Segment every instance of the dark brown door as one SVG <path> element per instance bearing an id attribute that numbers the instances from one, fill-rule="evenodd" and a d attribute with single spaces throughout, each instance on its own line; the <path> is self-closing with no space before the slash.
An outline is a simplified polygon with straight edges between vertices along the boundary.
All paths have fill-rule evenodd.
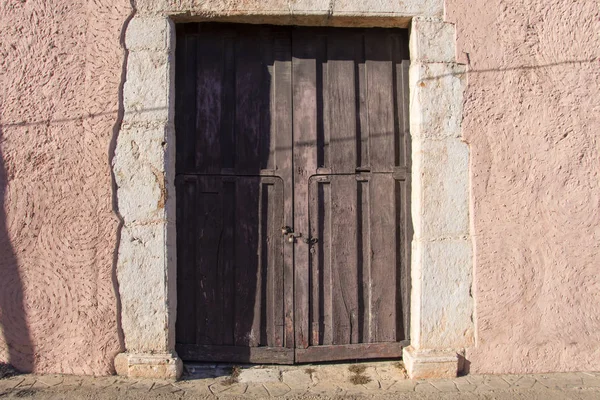
<path id="1" fill-rule="evenodd" d="M 186 24 L 178 27 L 176 80 L 178 285 L 177 350 L 184 360 L 281 363 L 367 358 L 398 357 L 408 333 L 409 247 L 411 236 L 408 205 L 410 158 L 407 111 L 407 33 L 401 30 L 323 29 L 218 24 Z"/>
<path id="2" fill-rule="evenodd" d="M 293 318 L 293 245 L 285 246 L 280 227 L 293 220 L 291 100 L 291 43 L 289 30 L 255 26 L 187 24 L 178 27 L 176 69 L 177 193 L 178 280 L 177 351 L 184 360 L 291 363 L 294 359 Z"/>
<path id="3" fill-rule="evenodd" d="M 293 33 L 294 177 L 294 213 L 296 230 L 309 233 L 309 245 L 299 244 L 295 248 L 296 334 L 296 361 L 301 362 L 349 359 L 399 357 L 404 340 L 408 338 L 409 254 L 411 235 L 409 216 L 409 162 L 410 158 L 407 87 L 408 57 L 406 31 L 331 29 L 319 31 L 298 28 Z"/>

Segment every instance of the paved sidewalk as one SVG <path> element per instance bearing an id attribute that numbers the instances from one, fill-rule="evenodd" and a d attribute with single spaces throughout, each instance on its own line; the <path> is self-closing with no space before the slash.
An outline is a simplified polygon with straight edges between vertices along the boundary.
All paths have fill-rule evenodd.
<path id="1" fill-rule="evenodd" d="M 119 377 L 84 377 L 53 375 L 22 375 L 0 379 L 0 399 L 25 398 L 42 399 L 220 399 L 251 398 L 255 399 L 276 397 L 294 399 L 364 398 L 375 399 L 494 399 L 498 400 L 521 399 L 547 399 L 600 400 L 600 372 L 523 375 L 483 376 L 467 376 L 454 379 L 418 381 L 407 379 L 402 364 L 397 362 L 368 362 L 370 363 L 273 367 L 267 366 L 186 365 L 186 373 L 183 380 L 176 382 L 128 379 Z"/>

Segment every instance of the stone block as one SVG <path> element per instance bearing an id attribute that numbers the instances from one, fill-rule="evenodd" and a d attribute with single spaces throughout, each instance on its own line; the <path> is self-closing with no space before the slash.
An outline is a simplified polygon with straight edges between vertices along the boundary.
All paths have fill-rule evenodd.
<path id="1" fill-rule="evenodd" d="M 164 194 L 161 181 L 164 180 L 162 172 L 146 164 L 137 165 L 137 170 L 132 170 L 129 175 L 121 174 L 116 179 L 118 187 L 118 203 L 119 209 L 126 223 L 135 222 L 155 221 L 164 218 Z"/>
<path id="2" fill-rule="evenodd" d="M 291 392 L 291 388 L 286 384 L 282 382 L 269 381 L 262 384 L 267 391 L 270 397 L 281 397 L 286 395 Z"/>
<path id="3" fill-rule="evenodd" d="M 116 356 L 114 361 L 115 369 L 118 375 L 133 378 L 155 379 L 176 380 L 180 378 L 183 370 L 183 364 L 176 354 L 167 353 L 163 354 L 151 354 L 121 353 Z"/>
<path id="4" fill-rule="evenodd" d="M 414 237 L 418 239 L 424 238 L 429 239 L 467 236 L 469 231 L 469 150 L 467 145 L 459 140 L 452 138 L 434 141 L 415 137 L 412 144 L 412 215 L 414 230 Z"/>
<path id="5" fill-rule="evenodd" d="M 117 270 L 117 276 L 120 289 L 121 311 L 121 321 L 125 339 L 125 346 L 127 351 L 140 353 L 151 352 L 163 353 L 169 351 L 168 326 L 168 303 L 171 299 L 167 297 L 165 264 L 165 232 L 163 223 L 159 222 L 153 224 L 123 226 L 120 243 Z"/>
<path id="6" fill-rule="evenodd" d="M 411 90 L 410 105 L 410 119 L 411 135 L 415 137 L 430 138 L 436 139 L 450 137 L 461 138 L 461 130 L 463 107 L 463 95 L 466 85 L 466 71 L 464 66 L 458 64 L 444 63 L 430 63 L 412 62 L 409 71 L 409 78 Z"/>
<path id="7" fill-rule="evenodd" d="M 417 384 L 417 382 L 413 380 L 407 379 L 401 379 L 403 380 L 396 381 L 392 386 L 388 388 L 388 391 L 392 393 L 399 393 L 412 392 L 414 391 Z"/>
<path id="8" fill-rule="evenodd" d="M 160 121 L 167 124 L 172 111 L 171 96 L 172 70 L 173 64 L 171 55 L 165 52 L 161 52 L 145 50 L 130 51 L 127 62 L 128 63 L 126 80 L 123 91 L 124 101 L 123 99 L 125 113 L 124 118 L 124 123 L 156 121 Z"/>
<path id="9" fill-rule="evenodd" d="M 413 379 L 426 379 L 449 378 L 453 378 L 457 376 L 458 358 L 456 352 L 449 350 L 418 350 L 410 346 L 403 349 L 403 360 L 410 378 Z"/>
<path id="10" fill-rule="evenodd" d="M 453 63 L 456 61 L 455 56 L 455 25 L 447 23 L 437 18 L 415 17 L 412 21 L 410 40 L 409 44 L 411 60 L 412 62 L 427 63 Z"/>
<path id="11" fill-rule="evenodd" d="M 242 383 L 253 383 L 280 382 L 280 374 L 278 368 L 249 368 L 245 369 L 242 369 L 237 380 Z"/>
<path id="12" fill-rule="evenodd" d="M 161 126 L 156 127 L 136 126 L 124 126 L 119 133 L 113 164 L 113 169 L 117 186 L 119 212 L 126 223 L 154 221 L 165 218 L 165 205 L 167 195 L 165 173 L 165 149 L 166 145 L 165 128 Z"/>
<path id="13" fill-rule="evenodd" d="M 168 18 L 160 16 L 154 17 L 134 17 L 129 23 L 126 30 L 125 41 L 125 45 L 128 50 L 133 51 L 146 50 L 167 52 L 173 48 L 174 32 L 174 23 Z"/>
<path id="14" fill-rule="evenodd" d="M 474 331 L 472 319 L 473 309 L 473 299 L 470 294 L 472 282 L 472 245 L 470 239 L 450 239 L 433 241 L 419 240 L 414 240 L 412 247 L 412 264 L 415 268 L 412 273 L 411 316 L 411 343 L 418 348 L 442 349 L 453 348 L 465 348 L 474 344 Z"/>
<path id="15" fill-rule="evenodd" d="M 164 161 L 169 154 L 167 148 L 175 148 L 174 143 L 168 143 L 168 140 L 174 139 L 174 135 L 164 124 L 158 123 L 153 124 L 123 124 L 117 139 L 117 145 L 113 162 L 117 166 L 116 161 L 120 162 L 124 167 L 128 168 L 132 166 L 125 163 L 143 164 L 147 164 L 157 169 L 163 170 L 166 166 Z"/>
<path id="16" fill-rule="evenodd" d="M 282 381 L 288 385 L 292 390 L 305 390 L 311 386 L 315 383 L 312 377 L 312 372 L 306 372 L 307 368 L 297 368 L 299 369 L 294 369 L 282 372 Z"/>
<path id="17" fill-rule="evenodd" d="M 389 16 L 393 15 L 410 17 L 419 15 L 428 16 L 443 16 L 443 0 L 408 0 L 400 1 L 378 0 L 364 0 L 360 1 L 352 0 L 335 0 L 333 7 L 333 15 L 351 15 L 355 16 L 368 15 L 374 15 Z"/>
<path id="18" fill-rule="evenodd" d="M 136 4 L 138 12 L 142 15 L 146 16 L 161 15 L 175 15 L 196 16 L 208 18 L 237 15 L 274 15 L 272 14 L 284 15 L 288 14 L 290 8 L 287 0 L 260 0 L 240 1 L 218 0 L 180 0 L 176 1 L 154 0 L 138 0 Z"/>
<path id="19" fill-rule="evenodd" d="M 431 382 L 432 385 L 441 392 L 458 392 L 459 390 L 457 386 L 453 381 L 447 380 L 435 380 Z"/>
<path id="20" fill-rule="evenodd" d="M 327 15 L 331 12 L 330 7 L 331 2 L 328 0 L 289 0 L 289 6 L 291 11 L 293 15 Z"/>

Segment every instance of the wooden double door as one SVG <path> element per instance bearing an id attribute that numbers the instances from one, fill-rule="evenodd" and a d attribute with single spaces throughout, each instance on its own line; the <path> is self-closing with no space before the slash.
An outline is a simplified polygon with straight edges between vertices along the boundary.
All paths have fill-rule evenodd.
<path id="1" fill-rule="evenodd" d="M 351 359 L 399 357 L 408 334 L 409 267 L 411 231 L 409 206 L 410 142 L 408 123 L 408 68 L 407 31 L 386 29 L 332 29 L 222 24 L 185 24 L 178 26 L 176 59 L 177 209 L 178 299 L 176 333 L 178 354 L 185 360 L 272 363 L 310 362 Z"/>

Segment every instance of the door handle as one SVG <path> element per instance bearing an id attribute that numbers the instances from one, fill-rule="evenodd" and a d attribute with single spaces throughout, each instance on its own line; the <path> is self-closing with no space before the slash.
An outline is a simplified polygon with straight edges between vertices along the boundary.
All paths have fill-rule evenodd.
<path id="1" fill-rule="evenodd" d="M 302 233 L 295 233 L 291 227 L 287 226 L 282 226 L 281 231 L 283 236 L 287 236 L 287 241 L 291 243 L 295 243 L 296 239 L 302 237 Z"/>
<path id="2" fill-rule="evenodd" d="M 288 242 L 293 243 L 297 240 L 295 239 L 302 237 L 302 233 L 299 233 L 291 232 L 287 234 L 288 239 Z"/>
<path id="3" fill-rule="evenodd" d="M 292 228 L 288 226 L 282 226 L 281 231 L 283 236 L 287 236 L 287 241 L 290 243 L 294 243 L 297 239 L 302 237 L 302 233 L 298 233 L 294 232 Z M 316 244 L 318 241 L 318 239 L 314 237 L 308 237 L 303 240 L 303 242 L 307 244 L 312 245 Z"/>

